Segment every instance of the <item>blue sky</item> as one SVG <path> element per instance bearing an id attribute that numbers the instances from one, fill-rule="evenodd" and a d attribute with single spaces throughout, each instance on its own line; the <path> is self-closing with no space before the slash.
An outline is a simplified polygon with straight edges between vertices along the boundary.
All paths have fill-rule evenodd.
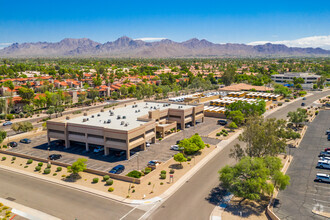
<path id="1" fill-rule="evenodd" d="M 0 16 L 0 44 L 18 42 L 27 42 L 46 41 L 55 42 L 67 37 L 72 38 L 79 38 L 86 37 L 102 43 L 113 40 L 125 35 L 135 39 L 148 37 L 155 38 L 166 38 L 176 41 L 183 41 L 194 37 L 211 41 L 217 43 L 248 43 L 258 41 L 274 41 L 285 42 L 307 37 L 320 36 L 326 37 L 323 41 L 328 42 L 330 38 L 330 1 L 325 0 L 303 1 L 288 0 L 284 1 L 233 1 L 193 1 L 174 1 L 170 0 L 164 1 L 103 1 L 97 0 L 91 1 L 79 0 L 81 1 L 59 0 L 55 1 L 41 0 L 24 1 L 16 0 L 10 1 L 0 0 L 1 11 Z"/>

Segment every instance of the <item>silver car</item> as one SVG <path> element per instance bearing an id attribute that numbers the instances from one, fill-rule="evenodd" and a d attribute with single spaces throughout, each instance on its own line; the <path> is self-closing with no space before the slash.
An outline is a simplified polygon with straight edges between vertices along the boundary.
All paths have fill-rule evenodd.
<path id="1" fill-rule="evenodd" d="M 325 182 L 330 183 L 330 175 L 326 174 L 318 173 L 316 176 L 315 180 L 313 181 L 321 182 Z"/>

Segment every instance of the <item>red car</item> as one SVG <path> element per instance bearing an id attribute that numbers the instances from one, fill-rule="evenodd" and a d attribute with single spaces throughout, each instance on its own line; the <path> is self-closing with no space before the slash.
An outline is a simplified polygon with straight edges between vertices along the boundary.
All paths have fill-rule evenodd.
<path id="1" fill-rule="evenodd" d="M 327 152 L 328 151 L 330 151 L 330 148 L 326 148 L 323 150 Z"/>

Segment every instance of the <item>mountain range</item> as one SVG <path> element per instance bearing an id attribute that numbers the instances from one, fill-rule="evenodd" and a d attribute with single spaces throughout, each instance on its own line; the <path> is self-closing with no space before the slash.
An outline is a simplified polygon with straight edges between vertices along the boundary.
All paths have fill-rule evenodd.
<path id="1" fill-rule="evenodd" d="M 310 48 L 288 47 L 282 44 L 273 44 L 269 43 L 262 45 L 251 46 L 253 45 L 229 43 L 225 44 L 218 44 L 210 42 L 204 39 L 200 40 L 195 38 L 182 42 L 177 42 L 167 39 L 155 42 L 147 42 L 140 40 L 135 40 L 129 37 L 123 36 L 112 42 L 99 43 L 87 38 L 83 38 L 77 39 L 67 38 L 55 43 L 44 42 L 28 43 L 15 43 L 0 50 L 0 57 L 87 57 L 131 58 L 152 58 L 207 57 L 265 57 L 312 56 L 316 57 L 321 56 L 330 56 L 330 50 L 326 50 L 319 48 Z"/>

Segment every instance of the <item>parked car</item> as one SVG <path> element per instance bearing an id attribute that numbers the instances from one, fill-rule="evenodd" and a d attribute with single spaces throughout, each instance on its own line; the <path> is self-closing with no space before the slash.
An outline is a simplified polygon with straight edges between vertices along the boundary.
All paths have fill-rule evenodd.
<path id="1" fill-rule="evenodd" d="M 219 125 L 224 125 L 222 126 L 227 125 L 228 121 L 227 123 L 227 120 L 218 120 L 217 123 Z"/>
<path id="2" fill-rule="evenodd" d="M 317 173 L 316 177 L 314 181 L 321 182 L 326 182 L 330 183 L 330 175 L 327 174 Z"/>
<path id="3" fill-rule="evenodd" d="M 108 172 L 114 174 L 118 174 L 122 173 L 125 169 L 125 166 L 123 165 L 118 165 L 114 167 Z"/>
<path id="4" fill-rule="evenodd" d="M 327 140 L 330 141 L 330 134 L 328 134 Z"/>
<path id="5" fill-rule="evenodd" d="M 151 143 L 150 142 L 146 142 L 146 147 L 150 147 L 151 145 Z"/>
<path id="6" fill-rule="evenodd" d="M 177 142 L 176 140 L 176 145 L 177 145 L 183 140 L 178 140 Z"/>
<path id="7" fill-rule="evenodd" d="M 328 160 L 319 160 L 317 166 L 316 165 L 317 168 L 326 169 L 330 169 L 330 161 Z"/>
<path id="8" fill-rule="evenodd" d="M 125 155 L 127 153 L 124 151 L 117 151 L 115 154 L 116 157 L 121 157 Z"/>
<path id="9" fill-rule="evenodd" d="M 306 105 L 303 101 L 303 103 L 301 103 L 301 106 L 305 106 Z"/>
<path id="10" fill-rule="evenodd" d="M 21 139 L 20 142 L 23 143 L 27 144 L 31 143 L 31 140 L 27 138 L 23 138 L 25 139 Z"/>
<path id="11" fill-rule="evenodd" d="M 172 150 L 179 151 L 185 149 L 182 147 L 177 146 L 179 145 L 173 145 L 169 148 Z"/>
<path id="12" fill-rule="evenodd" d="M 324 150 L 325 152 L 329 152 L 330 150 L 330 148 L 325 148 Z"/>
<path id="13" fill-rule="evenodd" d="M 18 143 L 16 142 L 12 142 L 8 143 L 8 146 L 13 147 L 17 147 L 18 145 Z"/>
<path id="14" fill-rule="evenodd" d="M 159 164 L 161 164 L 161 162 L 157 160 L 153 160 L 148 162 L 148 166 L 155 166 Z"/>
<path id="15" fill-rule="evenodd" d="M 62 158 L 62 155 L 60 154 L 51 154 L 50 156 L 49 154 L 49 159 L 52 160 L 57 160 Z"/>
<path id="16" fill-rule="evenodd" d="M 319 155 L 319 157 L 330 157 L 330 151 L 321 151 Z"/>
<path id="17" fill-rule="evenodd" d="M 326 135 L 329 135 L 330 133 L 330 129 L 326 130 Z"/>
<path id="18" fill-rule="evenodd" d="M 306 97 L 303 97 L 302 100 L 306 100 Z"/>
<path id="19" fill-rule="evenodd" d="M 324 156 L 319 157 L 320 160 L 329 160 L 330 162 L 330 157 Z"/>
<path id="20" fill-rule="evenodd" d="M 99 146 L 95 148 L 93 152 L 96 153 L 98 153 L 104 150 L 104 147 Z"/>
<path id="21" fill-rule="evenodd" d="M 3 125 L 4 126 L 12 125 L 12 122 L 8 121 L 6 122 L 4 122 Z"/>

